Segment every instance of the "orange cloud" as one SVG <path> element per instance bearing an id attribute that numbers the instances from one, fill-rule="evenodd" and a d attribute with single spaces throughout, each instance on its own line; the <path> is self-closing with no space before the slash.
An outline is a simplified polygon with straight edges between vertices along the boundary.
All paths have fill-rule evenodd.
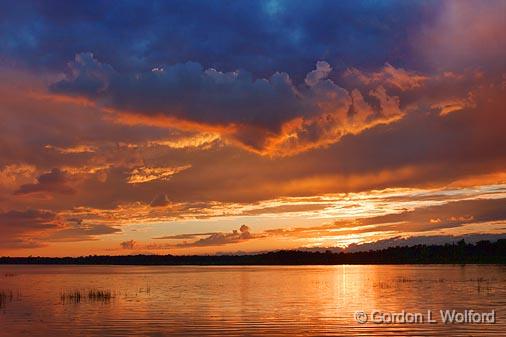
<path id="1" fill-rule="evenodd" d="M 72 187 L 68 185 L 69 179 L 66 173 L 54 167 L 50 172 L 40 175 L 37 179 L 37 183 L 24 184 L 19 187 L 15 194 L 19 195 L 40 193 L 44 194 L 46 193 L 53 194 L 51 193 L 72 194 L 76 192 Z"/>
<path id="2" fill-rule="evenodd" d="M 378 101 L 378 110 L 366 102 L 357 90 L 351 96 L 349 91 L 339 86 L 328 78 L 332 69 L 326 61 L 318 61 L 316 69 L 308 74 L 305 81 L 306 86 L 295 86 L 287 74 L 277 72 L 269 79 L 252 80 L 237 73 L 224 73 L 211 69 L 203 70 L 199 64 L 189 63 L 176 65 L 141 75 L 137 78 L 120 80 L 121 76 L 108 66 L 100 63 L 89 53 L 76 56 L 75 62 L 71 63 L 72 75 L 53 84 L 52 88 L 54 92 L 94 98 L 112 114 L 117 122 L 133 125 L 140 124 L 203 132 L 219 132 L 221 136 L 254 152 L 265 155 L 290 155 L 337 142 L 345 135 L 358 133 L 381 124 L 387 124 L 399 120 L 403 115 L 399 107 L 399 98 L 388 95 L 381 82 L 368 93 L 369 98 Z M 389 65 L 385 69 L 390 76 L 382 82 L 405 86 L 408 82 L 404 70 L 397 71 Z M 142 105 L 126 91 L 134 90 L 143 92 L 147 97 Z M 176 96 L 181 89 L 177 84 L 181 75 L 191 79 L 183 92 Z M 174 94 L 159 96 L 152 86 L 160 86 L 161 92 L 170 87 Z M 94 93 L 83 83 L 92 78 L 99 92 Z M 118 84 L 125 81 L 130 82 L 126 86 Z"/>
<path id="3" fill-rule="evenodd" d="M 383 68 L 376 72 L 367 73 L 355 68 L 349 68 L 343 73 L 343 77 L 348 79 L 352 78 L 368 86 L 374 85 L 378 86 L 379 85 L 393 87 L 404 91 L 421 87 L 429 78 L 429 77 L 416 72 L 410 71 L 400 68 L 396 68 L 388 63 L 386 63 Z"/>
<path id="4" fill-rule="evenodd" d="M 191 167 L 191 165 L 184 165 L 186 166 L 172 167 L 138 167 L 133 169 L 127 181 L 130 184 L 137 184 L 149 182 L 155 180 L 168 180 L 172 176 Z"/>

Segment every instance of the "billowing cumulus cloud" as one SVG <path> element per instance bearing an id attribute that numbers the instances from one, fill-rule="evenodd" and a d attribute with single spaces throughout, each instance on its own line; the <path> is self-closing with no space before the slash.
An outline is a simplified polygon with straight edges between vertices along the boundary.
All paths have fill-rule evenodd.
<path id="1" fill-rule="evenodd" d="M 91 53 L 77 55 L 75 61 L 70 63 L 66 78 L 52 85 L 53 92 L 87 97 L 120 113 L 145 116 L 152 123 L 164 123 L 164 118 L 172 118 L 173 124 L 184 128 L 186 123 L 193 123 L 205 128 L 220 130 L 223 135 L 256 152 L 271 154 L 288 154 L 335 142 L 347 134 L 356 134 L 376 125 L 392 123 L 402 117 L 398 98 L 390 96 L 379 82 L 377 86 L 365 94 L 378 104 L 373 108 L 356 89 L 352 94 L 328 78 L 332 68 L 327 62 L 319 61 L 313 71 L 307 74 L 304 85 L 295 85 L 287 73 L 276 73 L 267 79 L 254 79 L 250 73 L 239 71 L 224 73 L 211 68 L 205 69 L 198 63 L 189 62 L 131 75 L 120 74 L 95 59 Z M 401 78 L 399 83 L 407 82 Z"/>
<path id="2" fill-rule="evenodd" d="M 319 81 L 322 80 L 326 79 L 328 77 L 332 70 L 331 66 L 326 62 L 324 61 L 318 61 L 316 64 L 316 69 L 310 72 L 306 75 L 305 82 L 309 87 L 311 87 L 318 84 Z"/>

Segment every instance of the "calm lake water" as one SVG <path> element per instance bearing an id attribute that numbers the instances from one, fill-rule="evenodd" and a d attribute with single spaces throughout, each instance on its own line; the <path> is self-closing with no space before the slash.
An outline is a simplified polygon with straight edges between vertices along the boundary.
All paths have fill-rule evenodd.
<path id="1" fill-rule="evenodd" d="M 399 266 L 365 266 L 229 267 L 157 266 L 153 267 L 131 266 L 0 266 L 0 336 L 217 336 L 317 336 L 325 335 L 354 336 L 450 336 L 503 335 L 506 330 L 506 266 L 421 266 L 403 265 Z M 495 311 L 495 324 L 443 324 L 439 310 L 447 310 L 486 312 Z M 411 324 L 379 324 L 370 321 L 389 317 L 403 310 L 407 313 L 417 313 L 424 321 Z M 360 325 L 355 318 L 355 311 L 364 311 L 368 316 L 368 322 Z M 108 295 L 89 298 L 89 290 L 103 290 Z M 428 309 L 432 311 L 432 317 L 437 323 L 427 324 Z M 78 298 L 70 294 L 78 291 L 83 297 Z"/>

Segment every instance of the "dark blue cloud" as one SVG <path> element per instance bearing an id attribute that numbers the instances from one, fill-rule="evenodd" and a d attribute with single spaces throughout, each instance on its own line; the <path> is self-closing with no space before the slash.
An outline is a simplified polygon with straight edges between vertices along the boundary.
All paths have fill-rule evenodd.
<path id="1" fill-rule="evenodd" d="M 370 106 L 358 90 L 350 92 L 328 78 L 333 68 L 325 61 L 318 61 L 315 69 L 307 74 L 304 85 L 295 86 L 288 73 L 277 72 L 267 79 L 254 79 L 251 73 L 242 71 L 230 72 L 221 72 L 212 68 L 204 69 L 201 64 L 193 62 L 180 63 L 132 75 L 126 75 L 95 59 L 92 53 L 77 54 L 74 61 L 69 64 L 67 76 L 49 87 L 55 92 L 88 97 L 100 104 L 118 111 L 150 117 L 168 117 L 229 129 L 223 133 L 250 149 L 264 153 L 297 152 L 337 141 L 345 134 L 356 134 L 376 125 L 394 122 L 402 117 L 397 98 L 390 97 L 382 86 L 369 90 L 368 99 L 377 101 L 377 110 Z"/>
<path id="2" fill-rule="evenodd" d="M 93 52 L 96 57 L 120 72 L 144 71 L 155 66 L 192 61 L 224 71 L 246 69 L 259 77 L 269 76 L 276 71 L 288 72 L 300 81 L 318 59 L 328 59 L 333 65 L 373 67 L 389 62 L 398 66 L 407 66 L 413 62 L 410 53 L 410 35 L 435 17 L 439 4 L 428 1 L 269 1 L 120 1 L 44 1 L 3 2 L 0 17 L 0 59 L 42 69 L 60 69 L 78 53 Z"/>

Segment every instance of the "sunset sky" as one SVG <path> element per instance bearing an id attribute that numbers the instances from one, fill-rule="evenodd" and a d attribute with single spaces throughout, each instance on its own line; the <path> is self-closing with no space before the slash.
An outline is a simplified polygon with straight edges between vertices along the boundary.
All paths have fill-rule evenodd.
<path id="1" fill-rule="evenodd" d="M 378 247 L 402 242 L 431 243 L 464 237 L 468 239 L 506 237 L 506 1 L 33 1 L 0 1 L 0 255 L 36 255 L 55 256 L 101 254 L 212 254 L 312 247 Z"/>

